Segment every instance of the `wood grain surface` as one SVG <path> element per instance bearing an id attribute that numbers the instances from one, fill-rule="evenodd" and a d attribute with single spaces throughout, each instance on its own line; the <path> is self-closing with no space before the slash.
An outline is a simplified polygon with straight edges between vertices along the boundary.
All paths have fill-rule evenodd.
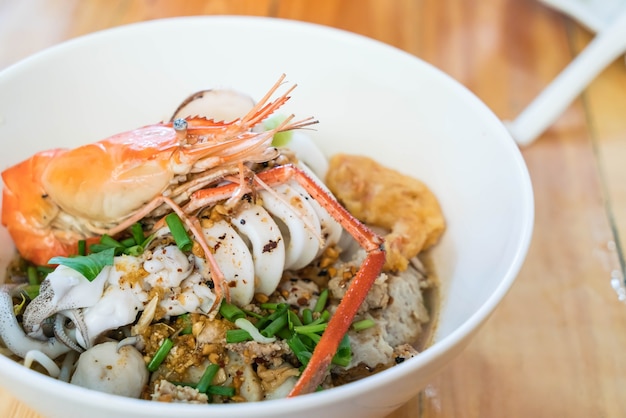
<path id="1" fill-rule="evenodd" d="M 389 418 L 422 417 L 492 418 L 499 417 L 626 417 L 626 306 L 620 298 L 624 261 L 622 256 L 626 233 L 626 70 L 625 60 L 618 60 L 605 70 L 540 138 L 522 151 L 532 178 L 536 200 L 535 232 L 527 260 L 513 288 L 468 348 L 419 394 Z M 319 23 L 366 35 L 402 49 L 437 66 L 469 88 L 503 120 L 514 118 L 587 44 L 593 35 L 565 16 L 534 0 L 189 0 L 124 1 L 120 0 L 0 0 L 0 69 L 49 46 L 80 35 L 128 23 L 173 16 L 216 14 L 235 14 L 279 17 Z M 0 418 L 36 418 L 40 417 L 0 388 Z"/>

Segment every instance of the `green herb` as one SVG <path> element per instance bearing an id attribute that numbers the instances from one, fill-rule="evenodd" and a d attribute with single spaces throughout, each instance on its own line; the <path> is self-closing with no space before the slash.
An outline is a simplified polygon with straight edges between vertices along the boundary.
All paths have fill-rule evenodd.
<path id="1" fill-rule="evenodd" d="M 352 324 L 352 328 L 356 331 L 361 331 L 375 326 L 376 324 L 374 320 L 370 319 L 362 319 L 364 320 L 357 321 Z"/>
<path id="2" fill-rule="evenodd" d="M 235 395 L 236 392 L 234 387 L 212 385 L 207 388 L 206 393 L 209 394 L 227 397 L 231 397 Z"/>
<path id="3" fill-rule="evenodd" d="M 285 340 L 304 368 L 307 365 L 328 324 L 331 315 L 329 311 L 325 309 L 328 299 L 328 289 L 321 292 L 314 309 L 303 309 L 301 317 L 285 303 L 266 303 L 259 305 L 264 309 L 271 312 L 264 316 L 243 311 L 233 305 L 223 302 L 220 308 L 220 312 L 225 319 L 232 318 L 233 322 L 237 321 L 237 326 L 244 328 L 239 322 L 244 320 L 249 321 L 244 317 L 247 315 L 258 319 L 251 331 L 242 329 L 228 330 L 226 334 L 226 342 L 235 343 L 256 339 L 250 335 L 254 329 L 258 329 L 261 335 L 266 338 L 278 337 Z M 345 334 L 332 360 L 333 364 L 345 367 L 350 363 L 352 356 L 349 338 Z M 365 329 L 374 325 L 373 320 L 364 320 L 353 323 L 353 328 L 360 330 Z"/>
<path id="4" fill-rule="evenodd" d="M 49 267 L 45 266 L 40 266 L 28 265 L 25 267 L 28 281 L 29 284 L 33 286 L 38 286 L 45 278 L 50 272 L 54 271 L 54 268 Z"/>
<path id="5" fill-rule="evenodd" d="M 329 292 L 327 288 L 321 292 L 321 293 L 314 307 L 313 312 L 322 312 L 326 306 L 329 294 Z"/>
<path id="6" fill-rule="evenodd" d="M 210 364 L 205 370 L 200 380 L 196 386 L 197 390 L 202 393 L 206 393 L 220 367 L 216 364 Z"/>
<path id="7" fill-rule="evenodd" d="M 45 277 L 47 275 L 55 270 L 53 267 L 43 266 L 37 266 L 36 268 L 39 273 Z"/>
<path id="8" fill-rule="evenodd" d="M 307 308 L 308 309 L 304 309 L 302 313 L 302 323 L 305 325 L 307 325 L 313 322 L 313 317 L 312 312 L 311 310 Z"/>
<path id="9" fill-rule="evenodd" d="M 84 240 L 79 240 L 78 243 L 78 255 L 84 256 L 87 255 L 86 241 Z"/>
<path id="10" fill-rule="evenodd" d="M 277 147 L 283 147 L 287 145 L 291 140 L 294 134 L 290 131 L 284 131 L 275 133 L 272 140 L 272 146 Z M 263 127 L 267 130 L 271 130 L 277 128 L 280 124 L 284 122 L 286 118 L 284 115 L 278 115 L 273 117 L 272 117 L 263 122 Z"/>
<path id="11" fill-rule="evenodd" d="M 93 281 L 103 269 L 106 266 L 112 266 L 114 262 L 114 254 L 115 250 L 112 247 L 101 252 L 90 254 L 86 256 L 60 257 L 54 257 L 48 261 L 48 264 L 59 264 L 73 269 L 82 274 L 88 281 Z"/>
<path id="12" fill-rule="evenodd" d="M 36 284 L 32 285 L 30 284 L 21 289 L 21 291 L 28 299 L 32 300 L 36 298 L 39 294 L 40 288 L 40 284 Z"/>
<path id="13" fill-rule="evenodd" d="M 305 344 L 309 345 L 314 348 L 319 342 L 321 339 L 321 335 L 319 335 L 315 333 L 303 333 L 302 332 L 301 337 L 305 343 Z M 310 339 L 311 343 L 307 343 Z"/>
<path id="14" fill-rule="evenodd" d="M 339 345 L 337 352 L 332 359 L 332 363 L 340 366 L 344 367 L 348 366 L 352 358 L 352 353 L 350 345 L 349 337 L 345 334 L 342 340 Z"/>
<path id="15" fill-rule="evenodd" d="M 232 322 L 239 318 L 246 318 L 246 313 L 236 306 L 224 300 L 220 305 L 219 312 L 223 317 Z"/>
<path id="16" fill-rule="evenodd" d="M 278 304 L 274 304 L 273 309 L 275 309 L 274 312 L 258 321 L 255 325 L 257 329 L 263 329 L 270 323 L 285 313 L 288 309 L 290 305 L 283 303 Z"/>
<path id="17" fill-rule="evenodd" d="M 297 333 L 302 334 L 313 334 L 322 332 L 326 329 L 327 325 L 327 323 L 318 323 L 316 324 L 312 324 L 294 327 L 294 331 Z"/>
<path id="18" fill-rule="evenodd" d="M 301 326 L 304 324 L 303 323 L 294 311 L 288 310 L 288 318 L 289 330 L 294 330 L 292 329 L 296 326 Z"/>
<path id="19" fill-rule="evenodd" d="M 166 216 L 165 220 L 179 249 L 183 251 L 189 251 L 192 249 L 193 243 L 188 234 L 185 228 L 181 219 L 176 213 L 172 212 Z"/>
<path id="20" fill-rule="evenodd" d="M 133 237 L 129 237 L 120 241 L 120 243 L 124 248 L 124 250 L 128 249 L 128 248 L 133 246 L 136 245 L 136 241 Z"/>
<path id="21" fill-rule="evenodd" d="M 142 225 L 140 223 L 136 223 L 131 226 L 130 231 L 131 229 L 131 234 L 134 240 L 134 243 L 138 245 L 143 245 L 146 238 L 143 231 Z"/>
<path id="22" fill-rule="evenodd" d="M 163 362 L 169 353 L 173 346 L 173 342 L 170 338 L 166 338 L 157 350 L 154 356 L 149 363 L 147 367 L 150 372 L 155 372 Z"/>
<path id="23" fill-rule="evenodd" d="M 287 310 L 283 310 L 281 315 L 277 317 L 266 326 L 261 332 L 262 335 L 268 338 L 272 337 L 286 326 L 288 322 L 288 317 Z"/>
<path id="24" fill-rule="evenodd" d="M 112 248 L 106 245 L 104 245 L 99 243 L 95 243 L 90 245 L 89 249 L 91 253 L 97 253 L 112 249 L 115 250 L 115 248 Z"/>
<path id="25" fill-rule="evenodd" d="M 144 251 L 145 247 L 140 245 L 132 245 L 134 246 L 127 247 L 124 252 L 124 254 L 137 257 L 137 256 L 141 255 Z"/>
<path id="26" fill-rule="evenodd" d="M 303 366 L 307 365 L 312 355 L 312 353 L 309 349 L 304 343 L 298 334 L 294 334 L 292 337 L 287 340 L 287 344 Z"/>
<path id="27" fill-rule="evenodd" d="M 264 316 L 248 310 L 241 310 L 246 314 L 244 315 L 252 317 L 256 319 L 260 319 L 264 318 Z"/>
<path id="28" fill-rule="evenodd" d="M 245 330 L 239 329 L 226 330 L 226 343 L 236 343 L 245 341 L 249 341 L 253 339 L 251 335 Z"/>
<path id="29" fill-rule="evenodd" d="M 115 251 L 115 255 L 119 255 L 123 253 L 126 248 L 123 244 L 112 237 L 106 234 L 104 234 L 100 239 L 100 245 L 104 246 L 106 248 L 113 248 Z"/>
<path id="30" fill-rule="evenodd" d="M 130 228 L 131 237 L 126 238 L 119 241 L 106 234 L 101 237 L 98 243 L 91 244 L 89 249 L 93 253 L 98 253 L 113 248 L 116 256 L 123 254 L 134 256 L 138 256 L 142 254 L 146 246 L 154 239 L 154 235 L 145 237 L 142 227 L 140 223 L 135 223 Z"/>
<path id="31" fill-rule="evenodd" d="M 330 319 L 330 313 L 326 310 L 325 310 L 321 313 L 320 320 L 326 322 Z"/>
<path id="32" fill-rule="evenodd" d="M 274 335 L 284 340 L 290 339 L 293 334 L 293 331 L 289 329 L 289 326 L 286 326 L 282 328 L 277 332 Z"/>
<path id="33" fill-rule="evenodd" d="M 27 271 L 28 281 L 30 285 L 36 285 L 40 284 L 38 271 L 37 270 L 35 266 L 28 266 Z"/>
<path id="34" fill-rule="evenodd" d="M 234 387 L 223 386 L 215 385 L 209 385 L 207 388 L 205 393 L 208 394 L 222 396 L 227 397 L 231 397 L 235 395 L 236 391 Z M 193 388 L 197 389 L 200 383 L 183 382 L 171 381 L 169 382 L 177 386 L 184 386 Z M 208 371 L 208 367 L 205 371 L 205 373 Z M 210 366 L 215 366 L 214 364 Z"/>
<path id="35" fill-rule="evenodd" d="M 187 335 L 192 333 L 192 325 L 191 318 L 189 313 L 186 313 L 179 316 L 180 321 L 183 327 L 180 331 L 180 335 Z"/>

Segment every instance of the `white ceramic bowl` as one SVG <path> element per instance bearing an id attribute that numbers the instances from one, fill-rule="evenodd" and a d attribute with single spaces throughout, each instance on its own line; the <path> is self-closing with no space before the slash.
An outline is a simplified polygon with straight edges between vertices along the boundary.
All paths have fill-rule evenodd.
<path id="1" fill-rule="evenodd" d="M 365 154 L 428 183 L 438 196 L 449 226 L 434 254 L 436 267 L 443 282 L 443 302 L 435 343 L 420 355 L 378 375 L 336 389 L 292 399 L 249 404 L 206 406 L 158 403 L 112 396 L 56 381 L 2 357 L 0 361 L 0 384 L 45 416 L 62 418 L 155 417 L 341 417 L 345 416 L 382 417 L 409 400 L 464 347 L 507 292 L 522 265 L 531 237 L 533 222 L 533 194 L 527 171 L 518 149 L 499 120 L 474 95 L 440 71 L 406 53 L 360 36 L 315 25 L 279 20 L 223 16 L 163 20 L 117 28 L 72 40 L 26 59 L 0 73 L 0 171 L 42 149 L 93 142 L 111 134 L 169 118 L 174 107 L 190 92 L 209 87 L 233 87 L 258 99 L 283 72 L 298 86 L 286 108 L 300 116 L 313 115 L 321 121 L 312 135 L 326 154 L 345 152 Z M 0 232 L 0 260 L 3 267 L 14 251 L 4 228 Z"/>

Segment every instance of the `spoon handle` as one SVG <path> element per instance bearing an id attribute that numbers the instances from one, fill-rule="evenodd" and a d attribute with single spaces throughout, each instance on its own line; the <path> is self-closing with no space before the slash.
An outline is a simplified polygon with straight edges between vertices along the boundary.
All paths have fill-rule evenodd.
<path id="1" fill-rule="evenodd" d="M 535 99 L 514 121 L 506 123 L 510 133 L 519 145 L 527 145 L 534 141 L 567 107 L 598 74 L 616 58 L 626 51 L 626 8 L 607 28 L 598 33 L 592 41 Z"/>

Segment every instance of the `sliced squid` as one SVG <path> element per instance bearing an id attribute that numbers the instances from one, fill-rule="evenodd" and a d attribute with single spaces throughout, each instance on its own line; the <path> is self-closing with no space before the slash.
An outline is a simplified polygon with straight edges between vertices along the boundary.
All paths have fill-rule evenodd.
<path id="1" fill-rule="evenodd" d="M 289 185 L 296 190 L 311 206 L 314 210 L 319 220 L 321 231 L 321 235 L 324 240 L 324 246 L 320 247 L 317 254 L 319 256 L 328 247 L 338 243 L 343 232 L 342 226 L 314 199 L 310 195 L 305 189 L 304 187 L 297 183 L 293 183 Z"/>
<path id="2" fill-rule="evenodd" d="M 297 270 L 306 266 L 314 259 L 323 243 L 321 236 L 320 220 L 311 205 L 289 184 L 281 184 L 273 189 L 276 194 L 264 190 L 260 192 L 263 199 L 263 206 L 277 219 L 281 221 L 286 230 L 282 231 L 285 240 L 286 252 L 285 269 Z"/>
<path id="3" fill-rule="evenodd" d="M 278 226 L 267 211 L 262 206 L 257 205 L 243 209 L 236 216 L 232 218 L 233 224 L 240 234 L 244 235 L 250 243 L 256 278 L 256 292 L 269 295 L 276 289 L 282 276 L 286 256 L 284 239 Z"/>
<path id="4" fill-rule="evenodd" d="M 230 295 L 232 302 L 240 306 L 246 305 L 251 302 L 255 292 L 255 268 L 252 256 L 245 242 L 227 221 L 218 221 L 209 227 L 202 228 L 208 245 L 214 249 L 214 257 L 220 268 L 228 285 Z"/>

